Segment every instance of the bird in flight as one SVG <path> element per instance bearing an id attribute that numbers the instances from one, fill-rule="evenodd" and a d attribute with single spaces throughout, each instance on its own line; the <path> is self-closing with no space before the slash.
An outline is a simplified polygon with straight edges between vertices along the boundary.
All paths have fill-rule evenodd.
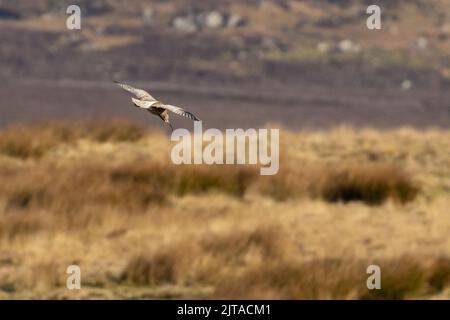
<path id="1" fill-rule="evenodd" d="M 157 100 L 144 90 L 135 88 L 127 84 L 121 83 L 117 81 L 113 81 L 125 90 L 135 95 L 138 98 L 131 98 L 134 105 L 137 107 L 148 110 L 151 113 L 160 117 L 163 121 L 169 125 L 173 132 L 173 127 L 169 121 L 169 117 L 168 110 L 176 114 L 186 117 L 195 121 L 201 121 L 195 115 L 179 107 L 171 105 L 165 104 Z"/>

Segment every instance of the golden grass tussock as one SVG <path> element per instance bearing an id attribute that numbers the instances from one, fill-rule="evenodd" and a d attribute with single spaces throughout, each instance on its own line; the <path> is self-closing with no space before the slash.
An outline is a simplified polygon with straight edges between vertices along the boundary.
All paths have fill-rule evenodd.
<path id="1" fill-rule="evenodd" d="M 131 284 L 136 285 L 145 285 L 152 286 L 176 282 L 176 273 L 175 269 L 176 265 L 176 257 L 170 252 L 166 252 L 147 256 L 149 255 L 139 255 L 132 258 L 129 262 L 123 274 L 123 280 L 125 280 Z"/>
<path id="2" fill-rule="evenodd" d="M 450 160 L 445 150 L 450 150 L 450 133 L 446 131 L 402 129 L 383 132 L 342 128 L 318 132 L 281 132 L 280 172 L 273 176 L 260 176 L 258 166 L 200 165 L 174 165 L 169 160 L 171 144 L 168 137 L 131 123 L 107 120 L 69 123 L 59 122 L 9 127 L 0 131 L 0 298 L 178 298 L 369 299 L 450 298 L 450 243 L 448 239 L 450 194 Z M 65 290 L 66 267 L 75 263 L 81 266 L 83 293 Z M 366 286 L 366 267 L 371 264 L 380 265 L 382 272 L 382 290 L 369 291 Z"/>
<path id="3" fill-rule="evenodd" d="M 301 197 L 320 198 L 328 202 L 341 202 L 360 201 L 372 205 L 378 205 L 390 200 L 402 203 L 413 201 L 419 192 L 419 187 L 410 174 L 396 165 L 390 164 L 375 164 L 371 163 L 365 164 L 347 162 L 343 163 L 320 165 L 315 164 L 311 165 L 306 164 L 299 167 L 288 165 L 280 171 L 278 175 L 266 179 L 260 183 L 259 190 L 264 194 L 278 200 L 284 200 Z"/>
<path id="4" fill-rule="evenodd" d="M 272 177 L 260 177 L 256 170 L 244 167 L 196 166 L 177 166 L 170 164 L 133 162 L 107 167 L 103 164 L 89 163 L 67 167 L 49 164 L 20 170 L 13 173 L 5 173 L 9 183 L 0 188 L 5 199 L 7 209 L 54 208 L 60 210 L 73 211 L 89 204 L 117 206 L 129 209 L 141 209 L 153 204 L 164 204 L 171 195 L 180 196 L 213 192 L 221 192 L 241 198 L 250 190 L 255 190 L 263 195 L 271 197 L 276 200 L 285 200 L 304 197 L 320 198 L 328 202 L 340 202 L 360 201 L 372 205 L 378 205 L 389 199 L 401 203 L 413 201 L 419 192 L 419 188 L 409 175 L 401 169 L 394 166 L 362 165 L 352 165 L 338 166 L 331 169 L 325 166 L 320 169 L 310 169 L 306 166 L 292 171 L 282 171 L 279 175 Z"/>
<path id="5" fill-rule="evenodd" d="M 113 141 L 111 142 L 136 141 L 145 136 L 146 130 L 142 126 L 122 120 L 97 120 L 93 121 L 75 121 L 69 125 L 65 123 L 57 122 L 52 122 L 45 124 L 23 125 L 13 125 L 1 130 L 0 137 L 0 153 L 5 155 L 24 159 L 31 158 L 38 158 L 42 156 L 51 149 L 63 143 L 73 143 L 81 139 L 87 139 L 98 142 Z"/>
<path id="6" fill-rule="evenodd" d="M 341 259 L 324 259 L 303 263 L 274 262 L 248 270 L 243 274 L 225 279 L 217 287 L 214 297 L 222 299 L 248 299 L 254 297 L 276 299 L 354 299 L 403 299 L 426 296 L 450 284 L 447 278 L 436 286 L 435 280 L 437 273 L 446 274 L 450 271 L 447 264 L 444 273 L 441 264 L 442 258 L 438 258 L 430 267 L 420 263 L 418 259 L 410 256 L 376 261 L 381 269 L 387 272 L 383 274 L 381 290 L 367 290 L 366 283 L 367 276 L 362 272 L 371 262 L 359 260 L 349 261 Z"/>
<path id="7" fill-rule="evenodd" d="M 412 180 L 410 176 L 400 168 L 392 165 L 373 165 L 375 164 L 365 165 L 355 164 L 344 167 L 333 168 L 326 178 L 321 191 L 324 199 L 331 202 L 341 201 L 346 202 L 359 200 L 371 205 L 377 205 L 382 203 L 389 198 L 400 203 L 405 203 L 414 200 L 419 190 L 417 186 Z"/>

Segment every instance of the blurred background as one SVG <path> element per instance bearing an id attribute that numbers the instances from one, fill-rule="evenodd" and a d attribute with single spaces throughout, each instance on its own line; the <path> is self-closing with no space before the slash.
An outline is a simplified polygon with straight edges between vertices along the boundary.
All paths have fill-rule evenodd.
<path id="1" fill-rule="evenodd" d="M 448 0 L 171 0 L 94 0 L 63 1 L 51 0 L 0 0 L 0 243 L 0 299 L 246 298 L 251 299 L 449 299 L 450 291 L 450 4 Z M 119 80 L 145 89 L 164 102 L 185 107 L 203 120 L 203 128 L 281 128 L 280 173 L 271 177 L 260 177 L 258 168 L 250 166 L 172 166 L 170 159 L 171 146 L 167 129 L 158 119 L 132 107 L 129 96 L 112 82 Z M 73 3 L 81 6 L 81 30 L 66 29 L 66 8 Z M 71 264 L 80 265 L 82 290 L 66 289 L 66 268 Z M 381 267 L 381 290 L 368 290 L 366 268 L 373 263 Z M 367 30 L 368 5 L 381 6 L 382 30 Z M 174 127 L 192 127 L 191 121 L 172 115 Z"/>
<path id="2" fill-rule="evenodd" d="M 142 119 L 143 115 L 130 108 L 127 97 L 111 84 L 113 80 L 127 81 L 145 87 L 160 99 L 189 106 L 211 127 L 254 127 L 263 125 L 268 121 L 280 123 L 295 129 L 333 126 L 344 123 L 360 126 L 390 127 L 404 125 L 419 127 L 448 127 L 450 122 L 449 100 L 450 62 L 448 54 L 450 46 L 450 6 L 446 1 L 432 0 L 367 1 L 349 0 L 291 1 L 287 0 L 257 1 L 148 1 L 134 0 L 127 2 L 110 0 L 78 1 L 82 14 L 82 29 L 69 31 L 66 27 L 66 9 L 71 1 L 4 1 L 0 2 L 0 57 L 1 97 L 8 96 L 0 104 L 0 125 L 16 121 L 68 117 L 115 116 Z M 368 30 L 366 26 L 366 9 L 371 4 L 378 4 L 382 10 L 382 30 Z M 160 125 L 157 120 L 144 118 L 145 123 Z"/>

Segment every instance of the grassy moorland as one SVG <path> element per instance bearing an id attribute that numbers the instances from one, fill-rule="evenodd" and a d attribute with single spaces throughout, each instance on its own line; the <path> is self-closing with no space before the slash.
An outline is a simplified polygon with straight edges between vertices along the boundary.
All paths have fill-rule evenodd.
<path id="1" fill-rule="evenodd" d="M 0 281 L 0 298 L 272 298 L 307 299 L 322 298 L 371 299 L 450 298 L 450 156 L 450 132 L 442 130 L 421 131 L 405 128 L 388 131 L 358 130 L 342 127 L 327 131 L 295 132 L 281 130 L 280 173 L 271 177 L 259 175 L 259 169 L 251 166 L 175 166 L 170 163 L 170 138 L 161 133 L 148 131 L 134 124 L 118 121 L 16 125 L 0 130 Z M 382 269 L 382 291 L 369 291 L 366 287 L 366 267 L 377 263 Z M 82 274 L 82 290 L 70 291 L 65 288 L 67 266 L 71 264 L 79 264 Z"/>

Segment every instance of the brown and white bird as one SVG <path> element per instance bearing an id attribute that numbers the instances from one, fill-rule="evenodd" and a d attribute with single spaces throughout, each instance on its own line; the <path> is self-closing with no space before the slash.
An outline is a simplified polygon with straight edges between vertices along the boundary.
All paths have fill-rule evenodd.
<path id="1" fill-rule="evenodd" d="M 173 127 L 169 121 L 169 117 L 168 110 L 176 114 L 186 117 L 195 121 L 201 121 L 195 115 L 179 107 L 171 105 L 165 104 L 157 100 L 153 97 L 147 92 L 141 89 L 138 89 L 126 84 L 115 81 L 113 81 L 125 90 L 135 95 L 138 99 L 131 98 L 135 106 L 140 108 L 145 109 L 151 113 L 160 117 L 163 121 L 169 125 L 173 132 Z"/>

